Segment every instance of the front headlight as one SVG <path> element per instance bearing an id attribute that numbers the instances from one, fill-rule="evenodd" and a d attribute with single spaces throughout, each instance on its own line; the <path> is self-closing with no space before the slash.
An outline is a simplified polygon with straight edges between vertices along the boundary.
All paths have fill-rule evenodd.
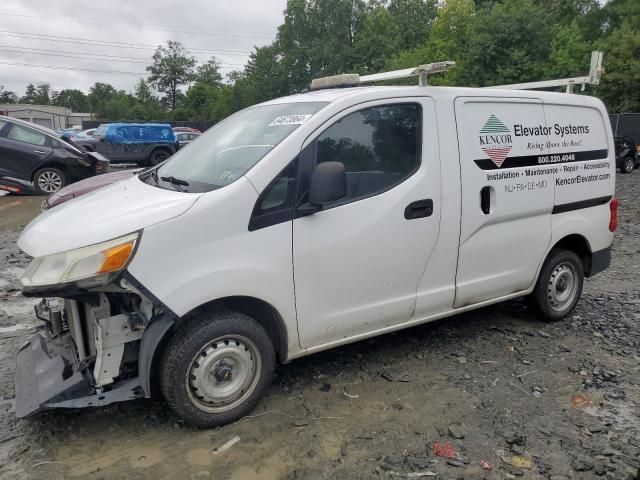
<path id="1" fill-rule="evenodd" d="M 132 257 L 139 238 L 139 233 L 135 233 L 103 243 L 42 257 L 34 258 L 23 274 L 21 281 L 24 287 L 44 286 L 61 284 L 89 278 L 121 271 L 125 268 Z"/>

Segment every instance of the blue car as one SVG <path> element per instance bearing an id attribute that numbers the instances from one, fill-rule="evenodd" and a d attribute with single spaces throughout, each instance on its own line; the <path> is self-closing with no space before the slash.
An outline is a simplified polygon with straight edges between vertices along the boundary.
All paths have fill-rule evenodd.
<path id="1" fill-rule="evenodd" d="M 95 151 L 105 156 L 113 163 L 134 163 L 142 165 L 157 165 L 174 154 L 179 147 L 171 125 L 150 123 L 145 124 L 127 123 L 113 123 L 109 124 L 102 124 L 93 132 L 93 136 L 88 138 L 74 137 L 74 141 L 90 151 Z"/>

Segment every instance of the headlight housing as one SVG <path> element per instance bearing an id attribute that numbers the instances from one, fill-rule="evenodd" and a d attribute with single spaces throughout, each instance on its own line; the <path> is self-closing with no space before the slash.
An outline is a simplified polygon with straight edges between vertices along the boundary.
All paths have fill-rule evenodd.
<path id="1" fill-rule="evenodd" d="M 95 277 L 101 277 L 121 271 L 127 266 L 133 256 L 140 236 L 140 231 L 110 241 L 42 257 L 34 258 L 21 277 L 21 281 L 24 287 L 37 287 L 62 284 Z"/>

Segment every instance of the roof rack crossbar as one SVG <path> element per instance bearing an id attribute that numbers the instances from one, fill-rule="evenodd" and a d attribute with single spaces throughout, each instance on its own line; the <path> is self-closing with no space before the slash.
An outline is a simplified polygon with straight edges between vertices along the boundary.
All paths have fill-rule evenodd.
<path id="1" fill-rule="evenodd" d="M 496 89 L 531 90 L 535 89 L 565 86 L 566 88 L 565 93 L 573 93 L 573 87 L 576 85 L 581 85 L 581 91 L 584 91 L 586 85 L 598 85 L 603 71 L 602 64 L 603 56 L 603 52 L 599 51 L 593 51 L 591 56 L 590 73 L 586 76 L 531 82 L 515 84 L 492 86 L 485 88 Z"/>
<path id="2" fill-rule="evenodd" d="M 433 74 L 445 72 L 455 67 L 455 62 L 451 61 L 442 61 L 399 70 L 361 76 L 357 74 L 344 74 L 320 78 L 312 80 L 311 86 L 311 90 L 341 87 L 346 87 L 355 86 L 363 84 L 419 76 L 419 86 L 428 86 L 428 76 Z"/>

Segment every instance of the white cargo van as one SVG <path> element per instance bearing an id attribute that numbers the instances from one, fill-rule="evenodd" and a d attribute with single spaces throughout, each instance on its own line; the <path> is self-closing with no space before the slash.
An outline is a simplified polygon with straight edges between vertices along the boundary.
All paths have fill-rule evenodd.
<path id="1" fill-rule="evenodd" d="M 608 267 L 616 218 L 614 145 L 606 110 L 599 100 L 585 96 L 539 92 L 415 86 L 338 88 L 319 90 L 270 101 L 235 113 L 158 167 L 43 213 L 24 230 L 18 245 L 34 259 L 22 278 L 25 295 L 46 297 L 36 309 L 44 328 L 17 354 L 16 411 L 21 418 L 44 409 L 92 406 L 150 396 L 156 378 L 171 409 L 193 425 L 212 426 L 235 420 L 252 410 L 270 383 L 276 362 L 288 362 L 301 356 L 510 299 L 528 295 L 546 320 L 566 318 L 580 297 L 584 279 Z"/>

